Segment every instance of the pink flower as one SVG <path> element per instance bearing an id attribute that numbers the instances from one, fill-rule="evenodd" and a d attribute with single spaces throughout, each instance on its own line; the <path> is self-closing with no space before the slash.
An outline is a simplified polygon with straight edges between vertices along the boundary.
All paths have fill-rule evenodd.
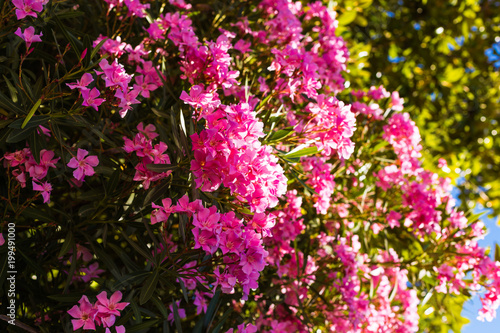
<path id="1" fill-rule="evenodd" d="M 25 164 L 26 168 L 28 171 L 31 177 L 37 180 L 44 178 L 47 174 L 49 167 L 56 168 L 55 164 L 60 158 L 52 159 L 54 156 L 54 152 L 43 149 L 40 152 L 40 163 L 36 163 L 36 161 L 33 156 L 30 156 L 28 161 Z"/>
<path id="2" fill-rule="evenodd" d="M 85 176 L 90 176 L 94 175 L 94 171 L 93 167 L 97 166 L 99 163 L 97 156 L 92 156 L 84 157 L 88 155 L 88 151 L 82 149 L 78 149 L 77 158 L 73 157 L 67 165 L 68 167 L 77 169 L 73 171 L 73 175 L 78 181 L 83 181 Z"/>
<path id="3" fill-rule="evenodd" d="M 28 49 L 29 49 L 31 45 L 32 42 L 41 42 L 41 38 L 40 37 L 44 34 L 40 33 L 40 35 L 35 35 L 35 28 L 31 26 L 27 28 L 22 32 L 20 27 L 15 32 L 16 35 L 23 39 L 26 43 L 27 50 Z"/>
<path id="4" fill-rule="evenodd" d="M 250 47 L 251 45 L 251 43 L 249 42 L 247 42 L 242 39 L 241 38 L 234 46 L 234 48 L 244 54 L 251 51 Z"/>
<path id="5" fill-rule="evenodd" d="M 106 271 L 98 268 L 99 266 L 98 262 L 96 262 L 92 264 L 87 268 L 82 268 L 80 271 L 86 274 L 80 278 L 87 283 L 96 278 L 98 278 L 101 273 L 105 272 Z"/>
<path id="6" fill-rule="evenodd" d="M 218 245 L 218 241 L 217 237 L 213 232 L 206 230 L 202 230 L 198 228 L 192 228 L 192 232 L 194 236 L 195 244 L 194 249 L 201 248 L 208 253 L 213 254 L 217 251 Z"/>
<path id="7" fill-rule="evenodd" d="M 396 111 L 402 111 L 403 109 L 404 98 L 400 98 L 399 93 L 396 91 L 394 91 L 391 95 L 391 99 L 392 109 Z"/>
<path id="8" fill-rule="evenodd" d="M 42 132 L 45 136 L 51 137 L 51 133 L 50 129 L 47 128 L 41 125 L 39 125 L 37 131 L 37 132 L 40 136 Z"/>
<path id="9" fill-rule="evenodd" d="M 37 15 L 34 11 L 39 12 L 43 10 L 43 5 L 47 3 L 49 1 L 47 0 L 12 0 L 12 2 L 16 8 L 16 15 L 18 20 L 20 20 L 26 17 L 27 16 L 31 16 L 35 18 L 37 17 Z"/>
<path id="10" fill-rule="evenodd" d="M 400 225 L 399 219 L 400 220 L 402 216 L 400 213 L 393 211 L 392 211 L 388 214 L 387 219 L 387 221 L 390 228 L 399 227 Z"/>
<path id="11" fill-rule="evenodd" d="M 5 241 L 4 237 L 2 233 L 0 233 L 0 246 L 2 246 L 5 242 Z"/>
<path id="12" fill-rule="evenodd" d="M 154 83 L 154 82 L 151 76 L 147 76 L 145 77 L 142 75 L 137 75 L 139 76 L 135 76 L 136 85 L 135 83 L 134 85 L 134 89 L 138 89 L 143 97 L 148 98 L 150 97 L 150 91 L 153 91 L 159 87 Z"/>
<path id="13" fill-rule="evenodd" d="M 97 74 L 101 75 L 105 81 L 107 87 L 119 86 L 124 90 L 128 90 L 128 85 L 132 77 L 126 73 L 124 66 L 118 63 L 116 59 L 110 65 L 106 59 L 102 59 L 99 64 L 103 72 L 96 71 Z"/>
<path id="14" fill-rule="evenodd" d="M 176 304 L 178 314 L 181 319 L 186 318 L 186 313 L 185 309 L 180 308 L 180 301 L 177 301 Z M 174 315 L 173 304 L 172 304 L 169 306 L 170 312 L 167 319 L 172 323 L 174 322 Z"/>
<path id="15" fill-rule="evenodd" d="M 96 88 L 91 89 L 93 90 L 81 90 L 82 96 L 84 100 L 83 104 L 81 105 L 93 107 L 97 112 L 98 110 L 98 106 L 99 106 L 106 100 L 102 98 L 97 98 L 100 94 L 99 90 Z"/>
<path id="16" fill-rule="evenodd" d="M 73 89 L 77 88 L 81 90 L 87 90 L 87 86 L 92 82 L 94 81 L 92 75 L 89 73 L 84 73 L 80 80 L 77 80 L 76 84 L 74 83 L 69 83 L 66 85 L 72 89 Z"/>
<path id="17" fill-rule="evenodd" d="M 155 203 L 152 203 L 152 207 L 156 209 L 151 213 L 151 224 L 155 224 L 159 222 L 162 222 L 167 221 L 171 213 L 175 211 L 176 206 L 171 206 L 172 202 L 170 198 L 166 198 L 162 200 L 162 204 L 163 206 L 156 205 Z"/>
<path id="18" fill-rule="evenodd" d="M 119 291 L 115 291 L 108 300 L 107 297 L 107 293 L 104 291 L 97 295 L 98 302 L 96 303 L 99 313 L 107 313 L 119 316 L 120 315 L 120 311 L 124 309 L 124 308 L 130 304 L 127 302 L 119 302 L 122 298 L 122 293 Z"/>
<path id="19" fill-rule="evenodd" d="M 33 190 L 42 192 L 42 196 L 44 200 L 44 203 L 49 203 L 50 201 L 50 193 L 52 189 L 52 187 L 50 183 L 46 182 L 39 184 L 35 183 L 35 181 L 32 181 L 33 186 Z"/>
<path id="20" fill-rule="evenodd" d="M 118 326 L 115 326 L 116 332 L 117 333 L 125 333 L 126 331 L 124 326 L 122 325 Z M 108 328 L 107 327 L 105 333 L 111 333 L 111 330 Z"/>
<path id="21" fill-rule="evenodd" d="M 95 326 L 94 319 L 97 311 L 88 300 L 87 296 L 82 296 L 79 302 L 80 306 L 74 305 L 68 312 L 74 319 L 72 319 L 73 330 L 75 331 L 80 328 L 83 327 L 84 330 L 95 330 Z"/>
<path id="22" fill-rule="evenodd" d="M 193 303 L 197 308 L 196 312 L 198 316 L 199 315 L 203 312 L 204 313 L 206 313 L 208 304 L 203 296 L 203 293 L 200 292 L 196 290 L 195 293 L 195 299 Z"/>
<path id="23" fill-rule="evenodd" d="M 183 91 L 181 94 L 180 99 L 184 101 L 185 103 L 190 105 L 196 109 L 200 108 L 202 109 L 213 110 L 220 105 L 220 101 L 218 97 L 212 93 L 206 93 L 203 87 L 199 85 L 194 85 L 191 89 L 189 95 Z"/>

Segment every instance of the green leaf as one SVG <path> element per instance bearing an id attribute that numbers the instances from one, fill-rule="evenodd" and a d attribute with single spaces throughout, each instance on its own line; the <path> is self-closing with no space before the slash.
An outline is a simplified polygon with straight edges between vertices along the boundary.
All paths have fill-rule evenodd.
<path id="1" fill-rule="evenodd" d="M 212 299 L 207 307 L 206 315 L 205 315 L 203 327 L 206 329 L 208 329 L 211 322 L 213 318 L 212 318 L 215 314 L 215 312 L 218 307 L 221 291 L 217 290 Z"/>
<path id="2" fill-rule="evenodd" d="M 213 333 L 217 333 L 222 329 L 223 325 L 231 313 L 232 313 L 233 309 L 233 308 L 230 307 L 230 308 L 226 310 L 222 317 L 220 318 L 219 322 L 214 328 L 212 332 Z"/>
<path id="3" fill-rule="evenodd" d="M 59 29 L 62 33 L 66 39 L 71 45 L 72 50 L 73 50 L 78 58 L 78 60 L 81 56 L 81 47 L 84 45 L 79 40 L 70 33 L 68 28 L 61 22 L 60 18 L 61 17 L 57 15 L 53 15 L 52 17 Z"/>
<path id="4" fill-rule="evenodd" d="M 121 288 L 129 286 L 138 284 L 145 280 L 145 279 L 149 274 L 150 276 L 150 272 L 146 271 L 136 271 L 122 276 L 118 279 L 117 280 L 115 284 L 113 285 L 112 290 L 120 290 Z"/>
<path id="5" fill-rule="evenodd" d="M 284 139 L 294 133 L 294 129 L 291 127 L 289 127 L 282 130 L 278 130 L 278 131 L 272 133 L 266 140 L 268 142 L 277 142 Z"/>
<path id="6" fill-rule="evenodd" d="M 167 309 L 164 304 L 157 296 L 153 296 L 152 298 L 151 296 L 151 301 L 154 303 L 157 308 L 161 313 L 164 319 L 167 319 L 168 317 L 168 313 Z"/>
<path id="7" fill-rule="evenodd" d="M 90 57 L 90 59 L 93 59 L 99 50 L 103 45 L 109 38 L 107 37 L 105 38 L 99 42 L 96 46 L 92 51 Z"/>
<path id="8" fill-rule="evenodd" d="M 49 223 L 54 221 L 54 219 L 50 217 L 50 216 L 49 212 L 45 210 L 41 207 L 36 208 L 30 207 L 26 207 L 21 214 L 22 215 L 26 217 L 34 219 L 38 219 L 40 221 L 47 222 Z"/>
<path id="9" fill-rule="evenodd" d="M 495 258 L 494 256 L 495 261 L 500 261 L 500 246 L 497 242 L 495 245 Z"/>
<path id="10" fill-rule="evenodd" d="M 155 172 L 160 173 L 166 172 L 178 168 L 178 165 L 176 164 L 147 164 L 146 167 L 148 169 Z"/>
<path id="11" fill-rule="evenodd" d="M 144 249 L 134 241 L 130 239 L 121 227 L 116 228 L 120 231 L 124 239 L 139 253 L 146 259 L 152 262 L 154 261 L 153 257 L 152 256 L 148 251 Z"/>
<path id="12" fill-rule="evenodd" d="M 46 143 L 42 137 L 36 132 L 38 131 L 34 131 L 28 138 L 28 143 L 34 158 L 37 163 L 40 163 L 40 151 L 46 147 Z"/>
<path id="13" fill-rule="evenodd" d="M 169 187 L 171 182 L 168 180 L 163 180 L 160 184 L 151 189 L 150 189 L 145 198 L 143 204 L 143 206 L 147 206 L 161 198 L 163 198 Z"/>
<path id="14" fill-rule="evenodd" d="M 64 240 L 63 246 L 62 246 L 60 251 L 58 257 L 62 257 L 67 253 L 68 253 L 71 248 L 73 248 L 74 244 L 74 240 L 73 233 L 71 230 L 69 230 Z"/>
<path id="15" fill-rule="evenodd" d="M 148 329 L 158 324 L 161 321 L 158 319 L 151 319 L 153 320 L 148 320 L 141 323 L 133 326 L 130 328 L 127 327 L 127 333 L 134 333 L 143 331 Z"/>
<path id="16" fill-rule="evenodd" d="M 183 295 L 186 302 L 187 303 L 189 303 L 188 294 L 187 295 L 187 290 L 184 283 L 182 279 L 179 279 L 179 283 L 180 283 Z"/>
<path id="17" fill-rule="evenodd" d="M 338 21 L 339 25 L 344 26 L 348 25 L 349 24 L 354 21 L 357 15 L 357 12 L 353 10 L 349 11 L 346 11 L 339 16 Z"/>
<path id="18" fill-rule="evenodd" d="M 23 122 L 21 126 L 21 128 L 24 128 L 33 116 L 36 111 L 39 107 L 41 105 L 42 99 L 38 99 L 38 100 L 33 106 L 29 112 L 27 116 Z"/>
<path id="19" fill-rule="evenodd" d="M 451 66 L 446 70 L 445 75 L 445 77 L 447 81 L 453 83 L 458 81 L 463 77 L 465 73 L 465 69 L 461 67 L 452 69 Z"/>
<path id="20" fill-rule="evenodd" d="M 146 281 L 143 286 L 141 290 L 139 302 L 141 306 L 142 305 L 148 301 L 153 295 L 158 283 L 160 273 L 158 269 L 155 269 L 152 273 L 151 275 Z"/>
<path id="21" fill-rule="evenodd" d="M 106 190 L 106 196 L 110 197 L 111 196 L 116 192 L 120 182 L 120 177 L 122 173 L 122 170 L 118 169 L 116 169 L 111 175 L 105 186 Z"/>
<path id="22" fill-rule="evenodd" d="M 11 98 L 14 103 L 17 103 L 18 99 L 17 96 L 18 92 L 17 91 L 8 78 L 4 75 L 2 75 L 11 95 Z"/>
<path id="23" fill-rule="evenodd" d="M 287 159 L 298 158 L 304 156 L 312 155 L 318 152 L 318 151 L 317 147 L 308 147 L 303 149 L 297 150 L 297 148 L 291 151 L 284 155 Z"/>
<path id="24" fill-rule="evenodd" d="M 13 112 L 17 115 L 26 114 L 26 112 L 22 109 L 15 104 L 17 103 L 15 103 L 0 92 L 0 107 L 4 108 L 5 110 Z"/>
<path id="25" fill-rule="evenodd" d="M 81 299 L 82 295 L 81 293 L 69 293 L 71 294 L 59 295 L 48 295 L 47 298 L 54 300 L 60 303 L 65 303 L 72 304 L 76 303 Z M 87 295 L 90 296 L 92 295 Z"/>
<path id="26" fill-rule="evenodd" d="M 8 136 L 6 140 L 7 143 L 16 143 L 26 139 L 37 129 L 35 128 L 24 128 L 26 129 L 16 130 L 12 130 Z"/>
<path id="27" fill-rule="evenodd" d="M 106 250 L 102 249 L 100 245 L 97 245 L 91 242 L 91 246 L 98 259 L 102 261 L 107 268 L 113 275 L 118 281 L 122 276 L 116 264 L 116 262 L 112 256 L 110 256 Z"/>
<path id="28" fill-rule="evenodd" d="M 382 149 L 384 147 L 388 145 L 390 143 L 387 141 L 382 141 L 380 142 L 374 147 L 372 152 L 375 153 Z"/>
<path id="29" fill-rule="evenodd" d="M 22 125 L 26 120 L 26 118 L 23 118 L 17 119 L 10 124 L 9 127 L 14 129 L 18 129 L 27 128 L 37 127 L 46 123 L 50 120 L 50 116 L 46 115 L 36 115 L 38 116 L 33 116 L 29 122 L 25 127 L 22 127 Z"/>
<path id="30" fill-rule="evenodd" d="M 178 333 L 182 333 L 182 328 L 181 321 L 178 310 L 175 300 L 172 300 L 173 310 L 174 319 L 176 328 Z"/>
<path id="31" fill-rule="evenodd" d="M 84 205 L 79 208 L 78 212 L 78 216 L 82 217 L 82 218 L 90 216 L 97 210 L 93 202 L 90 204 Z"/>

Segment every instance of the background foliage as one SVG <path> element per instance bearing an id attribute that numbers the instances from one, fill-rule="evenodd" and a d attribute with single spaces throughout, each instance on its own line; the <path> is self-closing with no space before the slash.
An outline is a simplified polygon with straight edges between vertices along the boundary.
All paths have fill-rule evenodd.
<path id="1" fill-rule="evenodd" d="M 352 87 L 359 88 L 371 84 L 383 84 L 389 91 L 398 90 L 401 96 L 405 98 L 405 110 L 411 113 L 421 131 L 425 146 L 426 166 L 431 167 L 440 156 L 448 159 L 450 170 L 449 176 L 453 178 L 463 177 L 466 181 L 459 184 L 464 209 L 477 202 L 494 210 L 495 216 L 500 214 L 500 185 L 498 177 L 500 164 L 500 138 L 498 134 L 500 118 L 499 95 L 500 78 L 497 69 L 484 53 L 499 41 L 500 19 L 500 3 L 496 1 L 455 0 L 451 1 L 403 0 L 337 1 L 341 14 L 338 21 L 345 26 L 344 34 L 356 61 L 350 65 Z"/>

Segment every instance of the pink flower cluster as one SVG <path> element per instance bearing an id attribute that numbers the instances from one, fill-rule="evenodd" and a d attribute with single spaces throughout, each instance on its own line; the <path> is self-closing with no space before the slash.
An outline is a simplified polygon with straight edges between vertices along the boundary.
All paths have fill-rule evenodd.
<path id="1" fill-rule="evenodd" d="M 395 113 L 389 120 L 388 125 L 384 126 L 384 133 L 383 138 L 389 142 L 393 147 L 399 159 L 401 166 L 401 171 L 405 174 L 409 174 L 413 175 L 419 171 L 421 153 L 422 147 L 420 143 L 421 139 L 418 128 L 410 118 L 409 113 Z"/>
<path id="2" fill-rule="evenodd" d="M 262 131 L 263 124 L 256 118 L 255 114 L 246 102 L 230 106 L 221 106 L 211 114 L 204 115 L 206 122 L 206 129 L 202 130 L 200 134 L 194 133 L 191 137 L 193 143 L 194 159 L 191 164 L 191 169 L 195 177 L 196 186 L 205 191 L 216 191 L 222 184 L 231 190 L 231 194 L 235 194 L 237 199 L 247 203 L 252 211 L 260 213 L 271 207 L 276 206 L 279 197 L 286 192 L 286 179 L 280 166 L 270 147 L 261 144 L 259 138 L 265 137 Z"/>
<path id="3" fill-rule="evenodd" d="M 284 0 L 275 1 L 265 0 L 259 6 L 269 17 L 266 23 L 268 33 L 260 32 L 252 32 L 253 38 L 259 37 L 261 42 L 266 45 L 278 44 L 272 51 L 276 58 L 268 69 L 285 74 L 277 81 L 276 90 L 281 91 L 289 96 L 292 100 L 301 93 L 314 99 L 317 95 L 316 89 L 323 88 L 327 92 L 335 93 L 343 90 L 344 79 L 341 74 L 345 70 L 348 57 L 348 52 L 345 41 L 340 37 L 336 36 L 336 28 L 338 24 L 335 18 L 335 13 L 319 2 L 311 3 L 306 12 L 300 2 L 292 2 Z M 302 22 L 310 22 L 314 24 L 313 33 L 317 34 L 317 39 L 313 40 L 303 33 Z"/>
<path id="4" fill-rule="evenodd" d="M 325 158 L 313 157 L 303 158 L 301 162 L 304 171 L 307 175 L 308 180 L 305 182 L 309 185 L 318 193 L 313 195 L 314 205 L 318 214 L 326 214 L 331 204 L 331 198 L 334 192 L 334 188 L 335 184 L 333 175 L 331 174 L 333 166 L 325 161 Z"/>
<path id="5" fill-rule="evenodd" d="M 96 325 L 106 328 L 106 333 L 111 333 L 110 327 L 111 329 L 114 325 L 117 317 L 121 315 L 120 312 L 130 303 L 126 302 L 120 302 L 122 295 L 120 291 L 114 292 L 108 300 L 107 293 L 108 292 L 104 291 L 97 295 L 97 300 L 95 304 L 90 303 L 88 297 L 84 295 L 80 300 L 78 305 L 74 305 L 71 309 L 66 312 L 74 318 L 71 320 L 74 330 L 81 328 L 85 330 L 96 330 Z M 115 327 L 116 333 L 125 333 L 125 326 L 121 325 Z"/>
<path id="6" fill-rule="evenodd" d="M 323 151 L 323 156 L 330 157 L 333 153 L 337 153 L 340 158 L 348 159 L 354 151 L 354 144 L 350 138 L 354 135 L 356 121 L 354 113 L 351 110 L 351 105 L 345 105 L 342 101 L 338 101 L 335 97 L 328 97 L 322 94 L 317 97 L 317 102 L 308 104 L 308 109 L 312 116 L 312 120 L 304 120 L 299 125 L 303 132 L 310 133 L 309 138 L 315 141 L 316 146 Z"/>
<path id="7" fill-rule="evenodd" d="M 127 11 L 127 16 L 136 16 L 140 18 L 145 18 L 147 14 L 146 10 L 150 8 L 150 4 L 143 4 L 138 0 L 104 0 L 109 6 L 110 12 L 114 7 L 118 12 L 124 7 Z"/>
<path id="8" fill-rule="evenodd" d="M 43 6 L 48 3 L 49 0 L 12 0 L 12 4 L 16 7 L 15 13 L 18 20 L 22 20 L 28 16 L 35 18 L 37 17 L 37 12 L 41 12 L 43 10 Z M 30 47 L 33 42 L 41 42 L 41 38 L 43 35 L 41 32 L 39 35 L 35 34 L 35 29 L 32 25 L 23 30 L 19 27 L 15 32 L 15 34 L 26 42 L 27 53 L 31 53 Z"/>
<path id="9" fill-rule="evenodd" d="M 189 203 L 189 199 L 186 195 L 179 199 L 176 205 L 172 207 L 172 201 L 168 198 L 162 200 L 162 207 L 153 203 L 154 210 L 151 215 L 151 223 L 166 222 L 171 213 L 184 213 L 192 218 L 192 231 L 195 249 L 201 249 L 211 256 L 215 255 L 218 250 L 223 254 L 223 263 L 215 271 L 216 281 L 214 287 L 220 286 L 224 293 L 233 293 L 237 282 L 243 287 L 243 299 L 246 300 L 251 289 L 258 288 L 257 280 L 266 265 L 265 259 L 269 253 L 263 247 L 262 233 L 269 233 L 269 229 L 273 226 L 273 221 L 264 214 L 256 214 L 244 220 L 237 218 L 234 212 L 218 213 L 215 205 L 205 209 L 200 199 Z"/>
<path id="10" fill-rule="evenodd" d="M 115 100 L 108 101 L 118 107 L 120 116 L 123 117 L 132 109 L 132 105 L 141 103 L 137 98 L 141 96 L 148 99 L 150 96 L 150 92 L 155 90 L 162 85 L 162 81 L 157 71 L 152 62 L 144 59 L 150 52 L 144 49 L 144 39 L 138 46 L 134 48 L 129 44 L 121 42 L 121 38 L 117 37 L 115 40 L 100 36 L 94 43 L 95 48 L 102 40 L 106 39 L 99 51 L 101 55 L 107 54 L 115 59 L 110 62 L 104 58 L 99 62 L 100 71 L 96 70 L 95 73 L 103 79 L 105 87 L 109 92 L 114 94 Z M 98 98 L 100 94 L 99 88 L 95 87 L 89 90 L 88 85 L 94 81 L 91 73 L 85 73 L 80 80 L 75 83 L 66 84 L 72 89 L 78 88 L 83 98 L 83 105 L 92 107 L 97 111 L 99 106 L 106 100 L 102 98 Z M 124 65 L 117 60 L 124 54 L 127 54 L 126 63 L 130 65 L 135 65 L 135 71 L 136 75 L 133 76 L 127 73 Z"/>
<path id="11" fill-rule="evenodd" d="M 44 204 L 50 202 L 50 194 L 52 190 L 52 185 L 47 181 L 43 182 L 43 180 L 47 175 L 49 168 L 56 168 L 55 164 L 61 158 L 54 158 L 54 153 L 55 152 L 43 149 L 40 152 L 40 162 L 37 163 L 29 148 L 23 148 L 25 149 L 10 153 L 6 153 L 4 156 L 4 167 L 8 167 L 12 168 L 12 174 L 23 188 L 26 187 L 27 177 L 27 173 L 32 179 L 33 190 L 40 191 L 44 200 Z"/>
<path id="12" fill-rule="evenodd" d="M 132 140 L 124 136 L 123 138 L 125 142 L 123 147 L 124 151 L 130 154 L 134 152 L 141 161 L 134 166 L 136 171 L 133 180 L 138 181 L 142 181 L 145 189 L 150 187 L 151 183 L 167 177 L 171 174 L 171 171 L 163 172 L 156 172 L 151 170 L 146 167 L 150 164 L 170 164 L 170 159 L 166 152 L 168 147 L 165 143 L 161 141 L 157 144 L 153 145 L 153 141 L 158 135 L 155 131 L 156 129 L 154 125 L 150 124 L 145 127 L 141 122 L 137 127 L 138 132 Z"/>
<path id="13" fill-rule="evenodd" d="M 86 73 L 81 77 L 82 78 L 75 83 L 66 84 L 72 89 L 77 88 L 81 94 L 84 101 L 83 101 L 82 105 L 92 107 L 97 111 L 99 106 L 106 100 L 102 98 L 97 98 L 100 94 L 99 90 L 95 87 L 91 89 L 87 86 L 95 80 L 90 73 Z"/>

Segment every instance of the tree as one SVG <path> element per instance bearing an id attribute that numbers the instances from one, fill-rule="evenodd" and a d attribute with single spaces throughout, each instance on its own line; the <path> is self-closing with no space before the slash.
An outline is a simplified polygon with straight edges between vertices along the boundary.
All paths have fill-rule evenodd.
<path id="1" fill-rule="evenodd" d="M 500 117 L 499 75 L 493 62 L 489 61 L 484 52 L 498 42 L 500 5 L 497 1 L 370 1 L 339 1 L 340 14 L 339 23 L 345 26 L 344 35 L 351 44 L 355 61 L 351 67 L 353 88 L 364 87 L 368 84 L 381 84 L 390 91 L 397 90 L 405 100 L 405 110 L 411 113 L 421 131 L 425 144 L 426 167 L 430 167 L 440 157 L 448 159 L 450 170 L 449 176 L 455 179 L 462 176 L 465 181 L 458 183 L 464 210 L 477 203 L 493 209 L 496 216 L 500 213 L 500 196 L 498 178 L 500 159 L 498 128 Z M 362 58 L 356 56 L 364 51 Z"/>
<path id="2" fill-rule="evenodd" d="M 362 17 L 341 6 L 340 27 L 331 4 L 280 1 L 186 3 L 182 1 L 71 1 L 19 0 L 1 3 L 0 49 L 4 53 L 0 67 L 0 145 L 3 151 L 1 244 L 0 293 L 8 318 L 0 318 L 32 331 L 35 325 L 42 331 L 96 330 L 102 332 L 174 331 L 302 332 L 319 331 L 360 332 L 385 331 L 405 332 L 445 330 L 459 332 L 465 320 L 457 315 L 470 293 L 481 289 L 483 307 L 478 316 L 489 321 L 496 315 L 500 268 L 475 241 L 485 233 L 484 225 L 474 216 L 454 208 L 446 160 L 424 161 L 422 136 L 396 91 L 365 83 L 368 78 L 349 54 L 346 14 L 363 25 Z M 351 46 L 351 54 L 367 49 L 358 43 Z M 358 3 L 368 11 L 369 1 Z"/>

